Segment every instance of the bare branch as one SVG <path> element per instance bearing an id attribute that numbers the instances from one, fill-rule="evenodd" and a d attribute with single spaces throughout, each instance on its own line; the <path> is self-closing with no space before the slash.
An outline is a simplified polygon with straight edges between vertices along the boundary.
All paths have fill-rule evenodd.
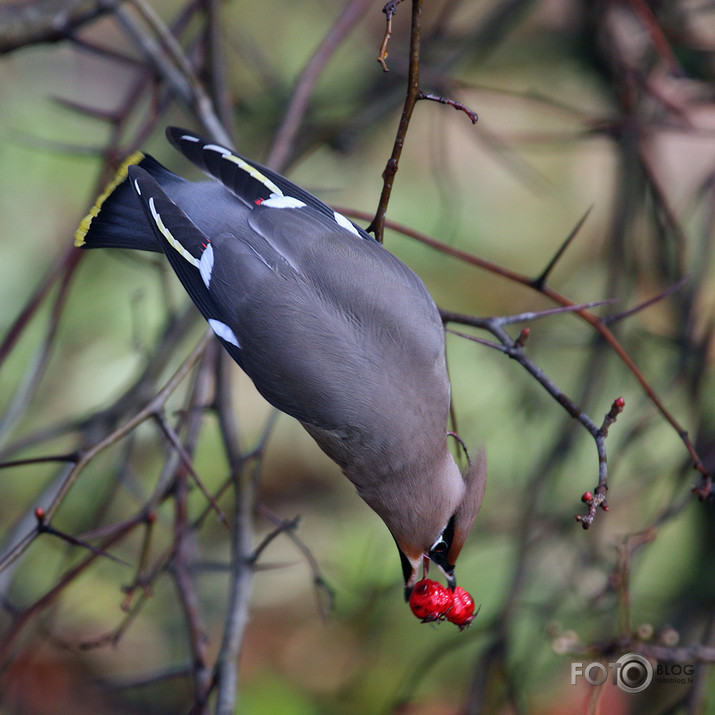
<path id="1" fill-rule="evenodd" d="M 418 98 L 420 100 L 425 100 L 434 101 L 451 107 L 466 114 L 472 123 L 472 124 L 476 124 L 478 120 L 478 114 L 459 101 L 441 96 L 431 92 L 420 90 Z"/>
<path id="2" fill-rule="evenodd" d="M 377 210 L 367 230 L 375 235 L 376 240 L 382 244 L 387 208 L 391 194 L 394 180 L 414 108 L 420 94 L 419 77 L 422 0 L 412 0 L 412 12 L 408 74 L 407 79 L 407 89 L 401 116 L 391 155 L 382 174 L 383 186 Z M 388 7 L 394 3 L 388 3 Z"/>
<path id="3" fill-rule="evenodd" d="M 654 305 L 675 293 L 684 285 L 688 282 L 689 276 L 685 276 L 676 283 L 652 298 L 645 301 L 627 310 L 620 313 L 607 316 L 602 319 L 605 324 L 610 325 L 623 320 L 632 316 Z"/>
<path id="4" fill-rule="evenodd" d="M 67 39 L 71 34 L 110 10 L 105 0 L 79 0 L 69 3 L 65 0 L 26 0 L 22 2 L 5 3 L 0 6 L 0 55 L 35 44 L 53 42 Z"/>
<path id="5" fill-rule="evenodd" d="M 72 468 L 64 478 L 51 503 L 46 510 L 46 515 L 48 520 L 52 518 L 79 477 L 84 468 L 89 464 L 96 455 L 117 442 L 132 431 L 136 426 L 153 417 L 162 409 L 165 402 L 168 398 L 188 374 L 205 350 L 209 340 L 214 339 L 210 330 L 205 333 L 204 337 L 164 386 L 147 405 L 121 426 L 107 435 L 97 443 L 78 452 L 79 458 Z M 0 562 L 0 571 L 4 570 L 25 552 L 30 542 L 24 539 L 6 553 Z"/>
<path id="6" fill-rule="evenodd" d="M 48 522 L 43 508 L 38 507 L 34 510 L 37 521 L 37 528 L 38 534 L 47 534 L 55 536 L 69 544 L 89 550 L 96 555 L 105 557 L 123 565 L 130 566 L 128 562 L 113 555 L 94 546 L 84 539 L 76 537 L 58 530 Z"/>
<path id="7" fill-rule="evenodd" d="M 99 557 L 100 553 L 105 553 L 109 548 L 127 535 L 139 523 L 137 522 L 127 526 L 124 530 L 119 531 L 102 543 L 96 550 L 89 554 L 81 561 L 62 575 L 54 586 L 32 605 L 26 609 L 17 617 L 0 642 L 0 660 L 5 660 L 10 654 L 16 640 L 26 626 L 34 617 L 52 604 L 57 596 L 66 588 Z"/>
<path id="8" fill-rule="evenodd" d="M 171 427 L 162 411 L 158 411 L 154 416 L 162 431 L 178 454 L 181 462 L 183 466 L 191 476 L 194 481 L 215 512 L 219 520 L 230 530 L 230 527 L 226 518 L 215 499 L 208 490 L 200 477 L 194 468 L 191 457 L 181 443 L 175 432 Z"/>
<path id="9" fill-rule="evenodd" d="M 381 65 L 384 72 L 389 72 L 386 61 L 389 55 L 387 50 L 389 41 L 392 35 L 392 19 L 396 13 L 397 7 L 403 0 L 390 0 L 383 8 L 382 12 L 386 15 L 386 28 L 385 32 L 378 55 L 377 60 Z"/>
<path id="10" fill-rule="evenodd" d="M 334 591 L 323 576 L 319 565 L 311 551 L 291 529 L 284 529 L 280 532 L 285 534 L 294 544 L 304 557 L 311 571 L 319 612 L 323 618 L 327 619 L 333 609 L 334 597 Z M 259 501 L 257 505 L 257 512 L 278 528 L 285 522 Z"/>
<path id="11" fill-rule="evenodd" d="M 566 238 L 556 253 L 541 273 L 533 280 L 534 286 L 538 289 L 542 289 L 545 285 L 548 278 L 558 262 L 579 232 L 594 207 L 590 206 Z"/>
<path id="12" fill-rule="evenodd" d="M 159 39 L 160 44 L 138 26 L 130 13 L 120 6 L 116 10 L 117 17 L 121 20 L 127 32 L 142 50 L 171 88 L 181 100 L 194 108 L 205 129 L 212 138 L 226 146 L 231 147 L 232 143 L 230 136 L 222 125 L 203 86 L 195 74 L 188 59 L 173 35 L 149 4 L 142 0 L 130 0 Z"/>
<path id="13" fill-rule="evenodd" d="M 329 61 L 348 35 L 372 6 L 372 0 L 350 0 L 345 7 L 303 69 L 295 85 L 287 108 L 273 142 L 271 151 L 265 163 L 277 171 L 282 171 L 288 163 L 300 124 L 308 108 L 313 89 Z"/>

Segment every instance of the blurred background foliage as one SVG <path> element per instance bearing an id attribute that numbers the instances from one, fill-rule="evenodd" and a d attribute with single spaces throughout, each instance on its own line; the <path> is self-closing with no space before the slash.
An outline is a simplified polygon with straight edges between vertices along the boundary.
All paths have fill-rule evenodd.
<path id="1" fill-rule="evenodd" d="M 279 416 L 260 464 L 257 500 L 285 520 L 302 515 L 296 533 L 335 594 L 334 610 L 324 618 L 310 568 L 293 541 L 281 534 L 263 552 L 253 583 L 249 620 L 239 666 L 239 711 L 244 713 L 667 712 L 714 712 L 715 580 L 713 506 L 690 493 L 700 478 L 684 445 L 629 371 L 591 328 L 575 316 L 559 315 L 532 322 L 527 354 L 599 424 L 618 395 L 627 405 L 608 436 L 610 510 L 583 531 L 573 518 L 584 511 L 579 495 L 597 484 L 598 462 L 592 439 L 524 370 L 497 351 L 449 334 L 448 353 L 459 432 L 468 444 L 487 448 L 490 475 L 484 506 L 459 566 L 459 579 L 482 607 L 469 630 L 419 624 L 403 603 L 398 555 L 384 526 L 293 420 Z M 577 303 L 610 299 L 596 314 L 614 316 L 685 282 L 654 305 L 610 326 L 672 414 L 687 430 L 706 468 L 713 470 L 715 423 L 712 330 L 715 304 L 712 247 L 715 200 L 715 8 L 704 1 L 435 0 L 424 5 L 421 77 L 423 88 L 457 99 L 480 114 L 476 127 L 460 112 L 434 102 L 418 102 L 408 133 L 387 218 L 526 275 L 538 275 L 589 206 L 589 217 L 549 279 L 550 286 Z M 58 274 L 0 368 L 0 458 L 4 461 L 72 452 L 99 439 L 110 427 L 95 418 L 116 403 L 148 365 L 170 326 L 183 325 L 153 379 L 160 388 L 196 344 L 204 329 L 159 257 L 108 252 L 83 253 L 76 271 L 66 272 L 74 229 L 118 160 L 140 146 L 178 173 L 199 178 L 163 139 L 163 126 L 175 123 L 206 131 L 197 112 L 151 69 L 122 18 L 109 10 L 56 42 L 7 47 L 0 61 L 0 328 L 6 340 L 27 303 L 52 269 Z M 115 643 L 101 641 L 123 623 L 123 590 L 135 573 L 126 565 L 101 557 L 25 624 L 3 657 L 0 696 L 4 712 L 187 713 L 193 702 L 187 629 L 169 567 L 153 581 L 147 598 L 135 592 L 129 623 Z M 351 30 L 324 64 L 283 162 L 286 175 L 333 205 L 372 214 L 377 204 L 405 90 L 411 4 L 398 6 L 385 74 L 375 60 L 386 27 L 381 4 L 364 2 Z M 177 35 L 242 155 L 266 161 L 302 70 L 348 3 L 276 0 L 179 3 L 153 0 L 150 5 L 168 25 L 186 15 Z M 77 535 L 135 516 L 149 500 L 170 450 L 158 430 L 146 423 L 89 463 L 53 518 L 55 528 Z M 504 315 L 554 307 L 544 296 L 388 230 L 384 244 L 421 275 L 441 308 L 479 316 Z M 88 552 L 44 534 L 0 574 L 4 608 L 0 624 L 8 630 Z M 230 538 L 211 513 L 192 534 L 192 563 L 209 660 L 219 653 L 229 590 Z M 638 696 L 570 681 L 572 661 L 612 660 L 637 646 L 665 662 L 697 665 L 692 685 L 655 684 Z M 48 503 L 66 466 L 50 461 L 0 471 L 0 514 L 4 552 L 34 528 L 33 508 Z M 246 450 L 259 443 L 272 412 L 236 366 L 231 376 L 241 443 Z M 214 494 L 228 478 L 218 422 L 206 414 L 192 462 Z M 157 507 L 148 562 L 157 564 L 176 536 L 171 495 Z M 220 36 L 222 71 L 211 74 L 204 5 Z M 139 530 L 110 551 L 135 566 L 143 545 Z M 171 421 L 186 406 L 189 380 L 166 403 Z M 206 511 L 206 498 L 194 487 L 188 499 L 191 520 Z M 275 527 L 258 513 L 254 523 L 256 544 Z M 143 28 L 137 3 L 125 3 L 124 12 Z M 2 3 L 0 18 L 9 24 L 14 3 Z M 230 514 L 230 493 L 219 503 Z"/>

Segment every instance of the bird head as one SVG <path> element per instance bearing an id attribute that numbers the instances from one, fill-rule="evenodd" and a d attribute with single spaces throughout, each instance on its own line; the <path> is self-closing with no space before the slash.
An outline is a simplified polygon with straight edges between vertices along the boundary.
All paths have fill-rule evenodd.
<path id="1" fill-rule="evenodd" d="M 430 562 L 434 563 L 442 572 L 450 589 L 456 588 L 455 564 L 482 504 L 486 483 L 486 462 L 484 454 L 481 450 L 470 463 L 466 472 L 462 475 L 449 452 L 437 474 L 429 483 L 429 488 L 410 495 L 410 510 L 394 525 L 385 519 L 391 529 L 399 551 L 405 584 L 405 597 L 407 601 L 418 579 L 420 566 L 427 572 Z"/>

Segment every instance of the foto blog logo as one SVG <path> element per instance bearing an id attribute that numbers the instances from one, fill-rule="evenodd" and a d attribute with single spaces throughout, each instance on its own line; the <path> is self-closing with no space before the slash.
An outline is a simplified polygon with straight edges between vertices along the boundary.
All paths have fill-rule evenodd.
<path id="1" fill-rule="evenodd" d="M 571 667 L 571 684 L 575 685 L 578 678 L 582 677 L 591 685 L 602 685 L 608 679 L 610 670 L 613 683 L 626 693 L 639 693 L 644 691 L 652 682 L 654 678 L 654 668 L 650 661 L 643 655 L 636 653 L 626 653 L 607 666 L 600 662 L 596 661 L 590 663 L 572 662 Z"/>

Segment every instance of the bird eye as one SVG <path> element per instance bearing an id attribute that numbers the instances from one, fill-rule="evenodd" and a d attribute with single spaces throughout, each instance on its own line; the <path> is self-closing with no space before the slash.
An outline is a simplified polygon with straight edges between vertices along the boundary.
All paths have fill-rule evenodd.
<path id="1" fill-rule="evenodd" d="M 430 553 L 445 553 L 449 549 L 449 545 L 442 534 L 440 536 L 435 542 L 430 549 Z"/>
<path id="2" fill-rule="evenodd" d="M 430 554 L 444 554 L 449 551 L 454 534 L 455 522 L 455 515 L 453 515 L 438 538 L 434 543 L 430 549 Z"/>

